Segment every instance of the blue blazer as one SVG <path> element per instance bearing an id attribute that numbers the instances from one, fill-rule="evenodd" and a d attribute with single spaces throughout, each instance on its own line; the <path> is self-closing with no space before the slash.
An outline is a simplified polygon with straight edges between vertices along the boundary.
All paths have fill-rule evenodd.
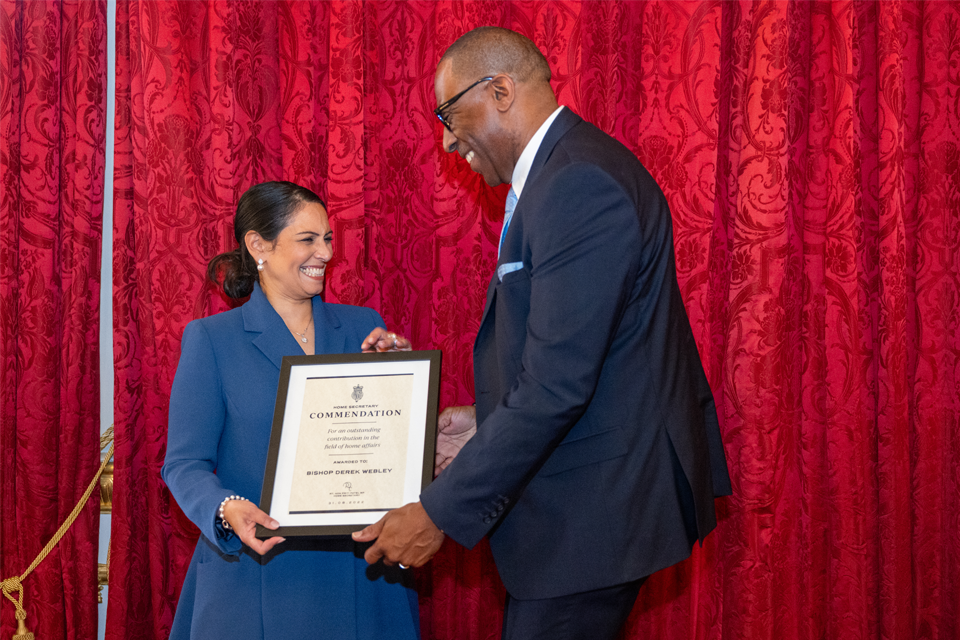
<path id="1" fill-rule="evenodd" d="M 634 155 L 617 141 L 565 108 L 549 129 L 536 156 L 501 249 L 474 348 L 477 433 L 420 498 L 437 526 L 469 548 L 488 535 L 497 567 L 508 592 L 517 599 L 549 598 L 602 588 L 638 579 L 688 557 L 692 544 L 715 528 L 714 496 L 731 492 L 713 398 L 702 368 L 676 279 L 671 217 L 662 191 Z"/>
<path id="2" fill-rule="evenodd" d="M 317 540 L 288 539 L 262 558 L 241 543 L 238 537 L 217 524 L 218 504 L 228 495 L 241 495 L 259 504 L 282 357 L 304 352 L 256 284 L 248 303 L 237 309 L 191 322 L 183 333 L 181 356 L 171 393 L 167 450 L 162 476 L 181 508 L 202 532 L 187 573 L 170 637 L 174 640 L 189 638 L 325 638 L 348 639 L 385 637 L 419 638 L 417 596 L 406 573 L 378 566 L 368 568 L 358 547 L 348 538 Z M 316 353 L 360 352 L 360 344 L 373 328 L 385 324 L 372 309 L 324 303 L 319 296 L 313 299 Z"/>

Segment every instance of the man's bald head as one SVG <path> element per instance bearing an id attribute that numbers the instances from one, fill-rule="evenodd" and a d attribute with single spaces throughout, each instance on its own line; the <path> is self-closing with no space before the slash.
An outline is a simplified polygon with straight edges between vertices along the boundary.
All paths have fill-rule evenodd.
<path id="1" fill-rule="evenodd" d="M 530 39 L 518 33 L 504 28 L 490 26 L 476 28 L 463 35 L 446 50 L 440 62 L 448 61 L 453 72 L 462 78 L 471 78 L 502 73 L 509 74 L 517 83 L 540 82 L 549 83 L 551 72 L 545 57 Z"/>
<path id="2" fill-rule="evenodd" d="M 438 65 L 434 81 L 435 95 L 443 124 L 443 147 L 449 153 L 457 152 L 492 186 L 511 181 L 519 157 L 537 130 L 558 107 L 557 100 L 549 81 L 551 76 L 546 60 L 534 43 L 520 34 L 498 27 L 480 27 L 465 34 L 446 51 Z"/>

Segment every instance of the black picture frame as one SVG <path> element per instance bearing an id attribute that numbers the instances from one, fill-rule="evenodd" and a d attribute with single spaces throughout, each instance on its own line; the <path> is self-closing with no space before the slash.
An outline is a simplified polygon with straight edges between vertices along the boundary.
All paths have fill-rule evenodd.
<path id="1" fill-rule="evenodd" d="M 280 528 L 274 531 L 257 524 L 256 536 L 261 539 L 277 536 L 323 537 L 347 535 L 377 521 L 388 510 L 416 500 L 420 493 L 433 479 L 436 445 L 441 356 L 439 349 L 402 352 L 285 356 L 282 361 L 273 422 L 259 507 L 282 523 Z M 404 384 L 411 386 L 409 416 L 402 419 L 407 421 L 407 447 L 404 466 L 401 504 L 376 504 L 377 508 L 340 507 L 331 509 L 290 510 L 293 483 L 307 483 L 290 467 L 292 455 L 296 460 L 315 459 L 300 453 L 299 429 L 318 431 L 318 427 L 303 427 L 304 406 L 308 395 L 314 401 L 317 389 L 335 385 L 351 384 L 361 379 L 387 386 L 409 375 L 414 377 Z M 337 412 L 319 412 L 317 416 L 336 417 L 374 413 L 377 409 L 358 409 L 377 405 L 339 404 Z M 375 473 L 380 470 L 325 467 L 318 471 L 309 471 L 306 475 Z M 362 462 L 361 457 L 378 453 L 326 453 L 318 457 L 346 456 L 352 458 L 348 463 Z M 382 479 L 364 475 L 359 477 L 364 484 L 389 481 L 385 474 Z M 378 447 L 374 444 L 345 444 L 351 447 Z M 313 480 L 330 484 L 333 477 Z M 350 422 L 332 422 L 328 424 L 361 424 Z M 374 428 L 354 431 L 380 431 Z M 329 450 L 338 445 L 324 445 Z M 314 395 L 305 387 L 310 384 Z M 314 440 L 324 436 L 311 435 Z"/>

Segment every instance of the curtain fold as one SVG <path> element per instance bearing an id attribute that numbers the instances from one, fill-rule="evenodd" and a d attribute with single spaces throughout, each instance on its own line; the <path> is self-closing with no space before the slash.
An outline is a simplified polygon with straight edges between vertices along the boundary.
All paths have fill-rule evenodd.
<path id="1" fill-rule="evenodd" d="M 106 96 L 106 1 L 0 1 L 0 349 L 0 579 L 21 576 L 71 511 L 99 468 L 99 305 Z M 98 500 L 92 497 L 64 538 L 22 583 L 27 626 L 39 638 L 85 640 L 97 633 L 97 553 L 99 522 Z M 7 637 L 16 632 L 15 608 L 6 598 L 0 601 L 0 635 Z"/>
<path id="2" fill-rule="evenodd" d="M 336 258 L 328 274 L 326 300 L 372 306 L 418 347 L 444 350 L 441 406 L 472 402 L 472 346 L 495 253 L 505 189 L 489 189 L 465 164 L 443 152 L 432 83 L 437 58 L 459 35 L 476 26 L 496 23 L 529 35 L 548 56 L 559 101 L 624 142 L 660 183 L 672 208 L 680 285 L 718 406 L 735 494 L 717 502 L 720 526 L 688 561 L 652 576 L 643 589 L 623 637 L 775 639 L 828 638 L 955 638 L 960 624 L 960 542 L 960 326 L 960 2 L 822 2 L 356 1 L 259 3 L 204 1 L 119 3 L 114 266 L 117 442 L 108 638 L 166 638 L 195 534 L 159 479 L 165 444 L 167 399 L 186 322 L 228 307 L 202 279 L 208 258 L 233 246 L 231 222 L 237 197 L 253 182 L 286 178 L 316 190 L 329 202 Z M 503 592 L 487 547 L 466 551 L 448 543 L 429 567 L 417 572 L 424 639 L 498 638 Z"/>

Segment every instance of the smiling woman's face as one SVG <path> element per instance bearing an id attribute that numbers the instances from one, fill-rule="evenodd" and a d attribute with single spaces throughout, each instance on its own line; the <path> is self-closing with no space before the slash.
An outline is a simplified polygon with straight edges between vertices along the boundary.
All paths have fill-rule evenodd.
<path id="1" fill-rule="evenodd" d="M 325 208 L 320 203 L 303 203 L 293 215 L 288 226 L 281 231 L 274 242 L 263 254 L 263 270 L 259 272 L 261 286 L 268 297 L 279 296 L 293 300 L 310 299 L 323 291 L 325 267 L 332 257 L 332 234 Z"/>

